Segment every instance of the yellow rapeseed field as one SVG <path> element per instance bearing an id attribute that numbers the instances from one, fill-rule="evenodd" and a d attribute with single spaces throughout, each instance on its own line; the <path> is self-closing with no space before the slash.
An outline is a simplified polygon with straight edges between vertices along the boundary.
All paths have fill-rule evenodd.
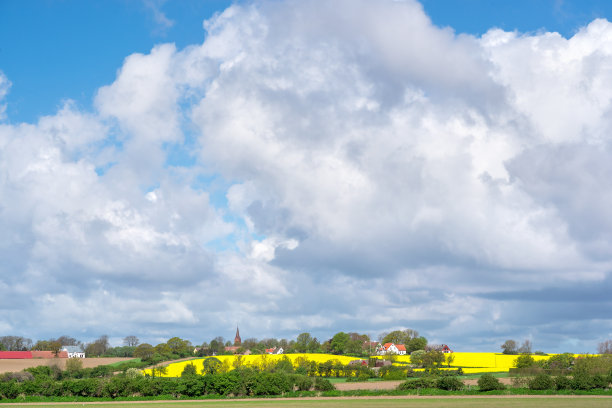
<path id="1" fill-rule="evenodd" d="M 345 365 L 358 358 L 354 357 L 333 355 L 329 354 L 301 353 L 297 354 L 269 355 L 268 354 L 260 355 L 252 355 L 238 356 L 230 355 L 214 356 L 223 363 L 227 370 L 235 368 L 233 364 L 239 356 L 243 365 L 264 368 L 270 364 L 276 363 L 280 359 L 286 357 L 290 359 L 294 366 L 297 365 L 296 360 L 301 357 L 320 363 L 332 360 L 336 360 Z M 207 357 L 197 359 L 169 364 L 166 368 L 166 372 L 160 376 L 169 377 L 179 377 L 187 364 L 194 364 L 199 374 L 203 368 L 203 362 Z M 151 375 L 151 369 L 146 369 L 144 373 Z"/>
<path id="2" fill-rule="evenodd" d="M 506 355 L 498 353 L 470 353 L 456 352 L 451 354 L 454 358 L 449 369 L 456 369 L 461 367 L 464 373 L 469 374 L 473 373 L 498 372 L 509 371 L 514 365 L 517 355 Z M 336 360 L 343 364 L 347 364 L 351 361 L 359 358 L 354 357 L 325 354 L 302 353 L 298 354 L 271 355 L 223 356 L 216 356 L 224 365 L 226 370 L 233 370 L 236 359 L 240 358 L 242 365 L 263 368 L 275 363 L 280 359 L 285 358 L 290 359 L 294 366 L 297 366 L 296 359 L 303 358 L 320 363 L 332 360 Z M 187 364 L 194 364 L 199 374 L 202 370 L 204 358 L 197 359 L 169 364 L 166 371 L 162 376 L 171 377 L 179 377 Z M 395 363 L 410 363 L 410 355 L 394 356 Z M 549 359 L 553 354 L 544 356 L 531 355 L 536 361 Z M 143 371 L 151 376 L 151 369 Z M 380 359 L 380 356 L 373 356 Z"/>

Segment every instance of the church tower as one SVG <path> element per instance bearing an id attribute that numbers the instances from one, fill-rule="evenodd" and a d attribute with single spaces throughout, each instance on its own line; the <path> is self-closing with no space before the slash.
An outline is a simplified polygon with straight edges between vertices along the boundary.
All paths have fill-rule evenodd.
<path id="1" fill-rule="evenodd" d="M 239 329 L 237 325 L 236 336 L 235 334 L 234 344 L 235 346 L 239 346 L 241 343 L 241 338 L 239 333 Z"/>

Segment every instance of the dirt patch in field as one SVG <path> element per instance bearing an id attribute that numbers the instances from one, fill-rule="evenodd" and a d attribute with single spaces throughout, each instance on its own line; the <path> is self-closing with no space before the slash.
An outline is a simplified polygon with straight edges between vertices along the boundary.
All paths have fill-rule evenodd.
<path id="1" fill-rule="evenodd" d="M 337 390 L 345 391 L 352 390 L 391 390 L 395 389 L 395 388 L 404 381 L 369 381 L 367 382 L 355 382 L 335 383 L 334 385 Z"/>
<path id="2" fill-rule="evenodd" d="M 27 368 L 41 366 L 48 366 L 57 365 L 64 370 L 67 359 L 65 358 L 53 358 L 51 359 L 0 359 L 0 373 L 13 372 L 21 371 Z M 84 368 L 91 368 L 123 361 L 131 360 L 133 358 L 86 358 L 82 360 Z"/>

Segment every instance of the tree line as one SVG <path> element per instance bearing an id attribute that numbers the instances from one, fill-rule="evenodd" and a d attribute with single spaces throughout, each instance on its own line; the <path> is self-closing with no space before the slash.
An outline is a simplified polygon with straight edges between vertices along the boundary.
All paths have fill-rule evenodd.
<path id="1" fill-rule="evenodd" d="M 33 343 L 31 339 L 19 336 L 0 336 L 0 350 L 16 351 L 37 350 L 53 351 L 57 354 L 65 346 L 76 346 L 85 352 L 87 357 L 138 357 L 144 360 L 156 362 L 191 356 L 195 354 L 199 356 L 207 356 L 229 354 L 242 354 L 248 350 L 253 354 L 264 354 L 266 350 L 283 348 L 284 353 L 324 353 L 365 357 L 375 352 L 369 335 L 352 332 L 340 332 L 335 334 L 329 339 L 322 341 L 307 332 L 301 333 L 294 339 L 258 338 L 247 338 L 238 345 L 219 336 L 195 345 L 191 341 L 177 337 L 172 337 L 168 341 L 157 344 L 141 343 L 137 336 L 132 335 L 124 337 L 122 346 L 112 347 L 106 334 L 91 342 L 85 343 L 66 335 Z M 418 350 L 424 350 L 428 344 L 427 339 L 411 328 L 382 333 L 377 338 L 382 343 L 405 344 L 408 353 Z M 238 346 L 236 350 L 226 351 L 228 346 Z"/>

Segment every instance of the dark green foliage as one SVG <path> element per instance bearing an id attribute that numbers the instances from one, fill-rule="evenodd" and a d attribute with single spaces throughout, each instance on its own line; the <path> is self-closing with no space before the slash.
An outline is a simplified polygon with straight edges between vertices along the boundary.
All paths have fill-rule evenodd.
<path id="1" fill-rule="evenodd" d="M 328 380 L 324 378 L 318 377 L 316 377 L 314 387 L 316 391 L 330 391 L 335 390 L 335 388 L 332 383 Z"/>
<path id="2" fill-rule="evenodd" d="M 480 391 L 502 390 L 506 388 L 497 378 L 490 374 L 483 374 L 478 380 L 478 386 Z"/>
<path id="3" fill-rule="evenodd" d="M 526 368 L 531 367 L 535 365 L 535 361 L 533 357 L 529 354 L 522 354 L 514 360 L 514 366 L 517 368 Z"/>
<path id="4" fill-rule="evenodd" d="M 556 390 L 568 390 L 572 388 L 572 381 L 569 377 L 565 376 L 557 376 L 554 380 L 554 386 Z"/>
<path id="5" fill-rule="evenodd" d="M 14 380 L 0 382 L 0 399 L 12 399 L 16 398 L 19 394 L 19 387 L 18 383 Z"/>
<path id="6" fill-rule="evenodd" d="M 190 364 L 186 364 L 181 374 L 181 377 L 195 376 L 198 375 L 196 366 L 192 363 L 188 363 Z"/>
<path id="7" fill-rule="evenodd" d="M 380 368 L 379 373 L 380 377 L 386 380 L 403 380 L 407 378 L 407 368 L 390 365 L 391 366 L 385 366 Z"/>
<path id="8" fill-rule="evenodd" d="M 607 376 L 605 376 L 600 374 L 596 374 L 592 376 L 592 381 L 594 388 L 600 388 L 602 389 L 607 388 L 610 382 Z"/>
<path id="9" fill-rule="evenodd" d="M 555 383 L 551 376 L 547 374 L 542 373 L 537 375 L 530 380 L 528 385 L 530 390 L 544 390 L 551 389 L 555 388 Z"/>
<path id="10" fill-rule="evenodd" d="M 571 388 L 575 390 L 591 390 L 595 387 L 592 376 L 585 372 L 576 372 L 573 376 L 571 383 Z"/>
<path id="11" fill-rule="evenodd" d="M 253 394 L 257 396 L 270 395 L 281 395 L 286 392 L 292 391 L 292 386 L 287 376 L 280 373 L 270 373 L 264 372 L 254 377 L 254 385 L 251 390 Z"/>
<path id="12" fill-rule="evenodd" d="M 451 391 L 455 391 L 463 389 L 464 385 L 462 381 L 456 377 L 450 376 L 444 376 L 438 378 L 436 382 L 436 387 L 440 389 Z"/>
<path id="13" fill-rule="evenodd" d="M 405 382 L 401 384 L 396 388 L 399 390 L 407 390 L 427 388 L 436 388 L 437 384 L 437 379 L 434 377 L 421 377 L 423 378 L 412 379 Z"/>
<path id="14" fill-rule="evenodd" d="M 202 374 L 217 374 L 221 368 L 222 364 L 220 360 L 214 357 L 208 357 L 210 358 L 206 358 L 203 362 L 203 365 Z"/>
<path id="15" fill-rule="evenodd" d="M 313 386 L 314 380 L 310 377 L 309 377 L 302 375 L 296 376 L 294 383 L 298 391 L 309 391 Z"/>

